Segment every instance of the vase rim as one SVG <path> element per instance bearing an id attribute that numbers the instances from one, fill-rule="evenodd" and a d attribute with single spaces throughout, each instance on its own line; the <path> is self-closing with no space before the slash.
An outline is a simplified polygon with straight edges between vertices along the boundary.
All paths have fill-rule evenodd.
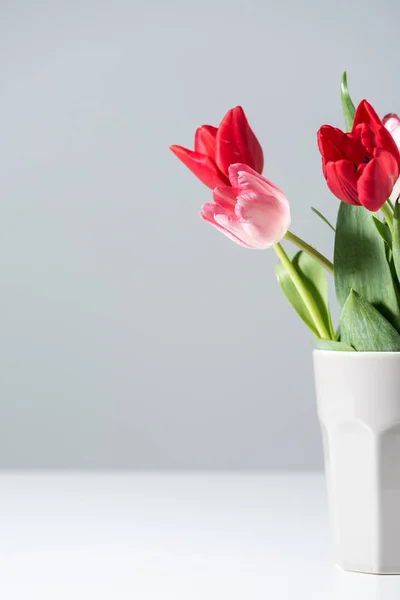
<path id="1" fill-rule="evenodd" d="M 312 353 L 319 354 L 326 354 L 335 355 L 350 356 L 355 358 L 362 356 L 400 356 L 400 351 L 359 351 L 361 352 L 355 351 L 344 351 L 326 350 L 314 348 Z"/>

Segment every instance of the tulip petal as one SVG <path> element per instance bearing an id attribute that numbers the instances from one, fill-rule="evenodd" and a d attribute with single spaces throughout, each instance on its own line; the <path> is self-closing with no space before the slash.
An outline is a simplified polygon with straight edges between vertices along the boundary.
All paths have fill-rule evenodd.
<path id="1" fill-rule="evenodd" d="M 229 238 L 243 246 L 252 249 L 263 249 L 267 246 L 258 245 L 257 240 L 254 238 L 244 230 L 243 226 L 237 218 L 223 213 L 215 213 L 214 218 L 215 222 L 220 226 L 223 231 Z"/>
<path id="2" fill-rule="evenodd" d="M 266 249 L 280 241 L 287 231 L 290 224 L 290 208 L 287 199 L 277 187 L 246 165 L 240 163 L 231 166 L 229 170 L 230 180 L 232 187 L 217 187 L 213 193 L 214 204 L 205 204 L 202 208 L 201 215 L 203 219 L 209 222 L 238 243 L 249 248 L 258 249 Z"/>
<path id="3" fill-rule="evenodd" d="M 206 155 L 213 159 L 215 158 L 216 142 L 216 136 L 218 129 L 215 127 L 208 125 L 204 125 L 196 130 L 195 135 L 194 148 L 196 152 Z"/>
<path id="4" fill-rule="evenodd" d="M 284 204 L 275 197 L 252 192 L 240 194 L 235 212 L 241 221 L 242 226 L 244 230 L 257 244 L 261 248 L 267 248 L 279 242 L 286 233 L 290 225 L 290 213 L 289 206 Z"/>
<path id="5" fill-rule="evenodd" d="M 397 180 L 399 175 L 399 171 L 396 159 L 387 150 L 379 149 L 375 151 L 375 156 L 364 168 L 357 184 L 358 197 L 360 204 L 370 211 L 375 212 L 379 210 L 389 197 Z"/>
<path id="6" fill-rule="evenodd" d="M 390 133 L 398 149 L 400 152 L 400 120 L 397 114 L 392 113 L 385 116 L 383 120 L 384 125 L 386 130 Z"/>
<path id="7" fill-rule="evenodd" d="M 383 119 L 383 123 L 385 127 L 389 132 L 394 140 L 400 152 L 400 119 L 398 115 L 394 113 L 388 113 Z M 391 201 L 396 201 L 400 194 L 400 179 L 398 179 L 396 183 L 390 196 Z"/>
<path id="8" fill-rule="evenodd" d="M 328 125 L 323 125 L 317 133 L 317 140 L 319 149 L 322 156 L 324 176 L 326 177 L 326 164 L 331 161 L 348 160 L 356 164 L 362 162 L 366 155 L 366 150 L 359 137 L 352 134 L 345 133 L 339 129 Z"/>
<path id="9" fill-rule="evenodd" d="M 236 188 L 238 187 L 238 183 L 239 171 L 245 172 L 250 174 L 254 174 L 258 175 L 256 171 L 249 166 L 243 163 L 234 163 L 229 166 L 228 172 L 230 183 L 232 187 Z M 259 175 L 260 179 L 264 179 L 263 176 Z"/>
<path id="10" fill-rule="evenodd" d="M 373 154 L 375 149 L 379 146 L 379 140 L 377 139 L 376 132 L 368 123 L 362 123 L 357 126 L 356 131 L 357 138 L 353 138 L 355 139 L 359 138 L 364 149 L 364 156 L 371 158 Z M 362 156 L 353 162 L 359 163 L 362 162 L 363 158 Z"/>
<path id="11" fill-rule="evenodd" d="M 207 203 L 202 206 L 200 213 L 201 218 L 212 225 L 230 239 L 236 243 L 247 248 L 251 249 L 252 245 L 243 240 L 242 237 L 247 237 L 243 232 L 239 224 L 238 223 L 234 223 L 235 217 L 230 214 L 224 212 L 214 204 Z"/>
<path id="12" fill-rule="evenodd" d="M 238 106 L 229 111 L 224 117 L 218 129 L 216 140 L 216 155 L 215 157 L 218 168 L 226 175 L 228 175 L 229 165 L 240 162 L 248 165 L 261 174 L 263 167 L 263 152 L 260 144 L 257 139 L 248 122 L 242 107 Z"/>
<path id="13" fill-rule="evenodd" d="M 388 131 L 374 109 L 366 100 L 362 100 L 358 106 L 355 115 L 352 132 L 356 130 L 359 124 L 366 123 L 370 125 L 374 131 L 376 142 L 376 147 L 385 149 L 394 156 L 400 171 L 400 154 L 396 144 L 391 135 L 388 135 Z"/>
<path id="14" fill-rule="evenodd" d="M 317 133 L 317 142 L 319 150 L 325 163 L 339 160 L 346 158 L 343 151 L 343 145 L 347 135 L 339 129 L 328 125 L 322 125 Z"/>
<path id="15" fill-rule="evenodd" d="M 382 126 L 379 130 L 377 137 L 379 141 L 379 147 L 383 148 L 389 152 L 395 159 L 400 172 L 400 154 L 398 146 L 396 141 L 386 128 L 382 125 Z"/>
<path id="16" fill-rule="evenodd" d="M 288 208 L 289 204 L 287 199 L 281 190 L 270 181 L 265 178 L 249 167 L 240 163 L 229 166 L 229 177 L 232 187 L 239 188 L 241 193 L 247 190 L 251 190 L 268 196 L 272 196 L 283 202 Z"/>
<path id="17" fill-rule="evenodd" d="M 212 189 L 218 186 L 225 186 L 229 185 L 229 180 L 221 173 L 212 159 L 202 154 L 190 150 L 177 145 L 171 145 L 170 149 L 183 163 L 188 168 L 207 186 Z"/>
<path id="18" fill-rule="evenodd" d="M 341 200 L 349 204 L 358 205 L 359 203 L 357 195 L 357 174 L 353 165 L 350 161 L 344 160 L 340 160 L 335 162 L 328 162 L 326 165 L 326 180 L 329 188 L 334 195 Z"/>
<path id="19" fill-rule="evenodd" d="M 213 191 L 213 199 L 216 205 L 217 205 L 228 210 L 233 210 L 235 206 L 237 198 L 237 190 L 234 188 L 226 186 L 222 187 L 216 187 Z"/>
<path id="20" fill-rule="evenodd" d="M 362 123 L 366 123 L 372 126 L 374 130 L 380 123 L 381 125 L 381 121 L 375 110 L 372 106 L 368 101 L 364 99 L 358 105 L 355 112 L 352 130 L 353 133 L 358 125 Z"/>
<path id="21" fill-rule="evenodd" d="M 390 195 L 390 199 L 392 202 L 396 202 L 400 197 L 400 177 L 395 184 L 393 188 L 392 192 Z"/>
<path id="22" fill-rule="evenodd" d="M 400 119 L 397 114 L 393 113 L 389 113 L 384 117 L 382 121 L 386 129 L 390 132 L 396 143 L 399 148 L 400 144 Z"/>

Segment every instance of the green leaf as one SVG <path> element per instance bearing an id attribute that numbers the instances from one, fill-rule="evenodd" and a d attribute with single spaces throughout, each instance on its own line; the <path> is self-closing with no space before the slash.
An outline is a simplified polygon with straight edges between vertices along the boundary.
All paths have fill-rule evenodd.
<path id="1" fill-rule="evenodd" d="M 390 230 L 387 224 L 381 221 L 374 216 L 372 216 L 372 219 L 375 226 L 379 234 L 384 241 L 387 246 L 391 249 L 392 247 L 392 239 L 391 235 Z"/>
<path id="2" fill-rule="evenodd" d="M 322 350 L 335 351 L 350 352 L 354 352 L 355 350 L 353 347 L 342 342 L 330 340 L 316 339 L 315 342 L 316 348 Z"/>
<path id="3" fill-rule="evenodd" d="M 328 287 L 327 282 L 323 268 L 314 259 L 304 252 L 300 251 L 293 257 L 292 262 L 293 266 L 301 277 L 305 286 L 314 299 L 324 322 L 328 329 L 334 336 L 328 304 Z M 294 285 L 283 264 L 279 262 L 276 268 L 277 278 L 283 292 L 292 306 L 303 321 L 316 337 L 319 337 L 311 315 Z"/>
<path id="4" fill-rule="evenodd" d="M 384 222 L 381 221 L 374 216 L 372 216 L 373 221 L 376 228 L 379 234 L 382 238 L 385 244 L 385 253 L 387 261 L 389 265 L 393 281 L 397 282 L 396 283 L 396 288 L 398 292 L 399 290 L 397 283 L 398 280 L 393 259 L 392 246 L 392 234 L 386 221 Z"/>
<path id="5" fill-rule="evenodd" d="M 312 207 L 311 206 L 311 210 L 323 221 L 335 232 L 335 228 L 333 226 L 325 216 L 319 211 L 316 208 Z"/>
<path id="6" fill-rule="evenodd" d="M 393 228 L 393 242 L 392 247 L 393 259 L 398 279 L 400 280 L 400 208 L 399 201 L 397 200 L 394 207 Z"/>
<path id="7" fill-rule="evenodd" d="M 318 337 L 318 333 L 310 314 L 301 297 L 293 283 L 283 264 L 279 262 L 276 267 L 276 273 L 279 284 L 286 298 L 303 321 L 316 337 Z"/>
<path id="8" fill-rule="evenodd" d="M 320 313 L 326 326 L 334 338 L 334 333 L 330 315 L 328 292 L 328 286 L 325 272 L 322 266 L 312 257 L 303 251 L 299 251 L 293 258 L 293 264 L 302 277 L 305 282 L 307 287 L 317 304 Z"/>
<path id="9" fill-rule="evenodd" d="M 341 316 L 341 321 L 342 340 L 356 349 L 361 352 L 365 351 L 386 352 L 391 351 L 395 352 L 400 351 L 400 335 L 396 330 L 368 301 L 351 289 L 349 295 L 345 303 Z"/>
<path id="10" fill-rule="evenodd" d="M 348 90 L 347 77 L 346 71 L 342 74 L 341 87 L 341 99 L 344 118 L 347 131 L 351 131 L 353 123 L 355 111 L 355 107 L 352 101 Z"/>
<path id="11" fill-rule="evenodd" d="M 400 331 L 400 311 L 397 290 L 386 255 L 384 242 L 377 230 L 370 213 L 362 207 L 341 203 L 339 210 L 335 238 L 334 260 L 335 270 L 334 276 L 336 293 L 340 308 L 345 304 L 351 288 L 356 291 L 379 311 L 396 329 Z"/>

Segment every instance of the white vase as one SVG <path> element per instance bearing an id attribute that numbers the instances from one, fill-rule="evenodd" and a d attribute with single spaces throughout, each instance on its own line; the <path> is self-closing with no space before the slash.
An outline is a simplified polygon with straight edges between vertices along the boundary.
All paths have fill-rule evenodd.
<path id="1" fill-rule="evenodd" d="M 400 574 L 400 353 L 381 353 L 333 352 L 316 350 L 314 354 L 314 360 L 318 413 L 322 429 L 329 505 L 335 545 L 337 563 L 345 570 L 379 574 Z"/>

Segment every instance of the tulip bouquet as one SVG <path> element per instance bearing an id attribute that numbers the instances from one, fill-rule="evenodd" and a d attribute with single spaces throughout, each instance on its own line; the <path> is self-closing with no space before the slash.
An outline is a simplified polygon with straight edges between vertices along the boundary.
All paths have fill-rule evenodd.
<path id="1" fill-rule="evenodd" d="M 171 150 L 212 192 L 213 201 L 202 205 L 200 216 L 233 241 L 246 248 L 262 250 L 273 247 L 279 260 L 276 269 L 277 278 L 284 295 L 312 333 L 319 348 L 340 351 L 400 351 L 400 213 L 398 180 L 400 173 L 400 118 L 391 113 L 381 120 L 371 105 L 364 99 L 355 107 L 349 94 L 345 72 L 341 84 L 341 97 L 346 131 L 324 124 L 317 133 L 318 146 L 322 159 L 322 172 L 330 191 L 340 200 L 336 228 L 319 211 L 312 209 L 332 231 L 334 238 L 333 262 L 329 260 L 308 243 L 290 231 L 290 205 L 284 193 L 263 175 L 263 151 L 240 106 L 229 110 L 218 127 L 205 125 L 196 130 L 193 151 L 173 144 Z M 333 327 L 328 300 L 328 286 L 326 274 L 333 276 L 337 299 L 340 309 L 340 321 L 337 327 Z M 282 246 L 283 238 L 299 250 L 291 257 Z"/>

